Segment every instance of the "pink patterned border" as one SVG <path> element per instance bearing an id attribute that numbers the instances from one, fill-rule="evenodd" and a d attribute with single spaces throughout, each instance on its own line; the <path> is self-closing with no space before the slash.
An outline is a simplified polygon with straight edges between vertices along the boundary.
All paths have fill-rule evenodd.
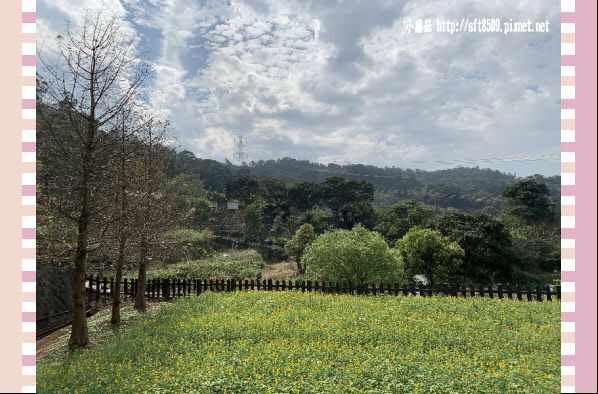
<path id="1" fill-rule="evenodd" d="M 575 323 L 574 319 L 575 305 L 575 281 L 568 278 L 567 273 L 575 273 L 575 150 L 573 144 L 575 140 L 575 0 L 561 0 L 561 165 L 561 254 L 562 290 L 561 315 L 561 393 L 575 393 Z"/>
<path id="2" fill-rule="evenodd" d="M 22 221 L 21 238 L 22 257 L 21 288 L 23 296 L 21 300 L 21 329 L 23 336 L 21 355 L 21 365 L 23 381 L 21 392 L 26 393 L 36 392 L 36 387 L 31 385 L 36 373 L 36 344 L 35 340 L 36 322 L 36 306 L 31 296 L 36 290 L 36 266 L 35 262 L 36 230 L 35 203 L 36 189 L 35 163 L 36 159 L 35 116 L 35 103 L 36 95 L 35 78 L 36 52 L 35 48 L 36 18 L 36 7 L 35 0 L 22 0 L 21 37 L 22 50 L 21 57 L 23 83 L 22 87 L 21 116 L 23 126 L 21 142 L 22 169 L 21 176 Z"/>

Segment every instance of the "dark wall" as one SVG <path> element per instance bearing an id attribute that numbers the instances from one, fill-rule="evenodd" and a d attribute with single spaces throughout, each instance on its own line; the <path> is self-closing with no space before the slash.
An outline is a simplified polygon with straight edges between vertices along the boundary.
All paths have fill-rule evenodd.
<path id="1" fill-rule="evenodd" d="M 41 318 L 73 309 L 73 292 L 75 272 L 74 268 L 67 269 L 59 267 L 38 267 L 36 269 L 36 316 L 38 320 Z M 37 325 L 38 329 L 54 323 L 71 315 L 72 314 L 65 314 L 52 319 L 39 321 Z"/>

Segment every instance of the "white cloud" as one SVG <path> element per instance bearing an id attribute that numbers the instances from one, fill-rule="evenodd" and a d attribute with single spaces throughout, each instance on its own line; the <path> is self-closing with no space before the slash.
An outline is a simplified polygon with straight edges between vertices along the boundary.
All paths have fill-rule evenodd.
<path id="1" fill-rule="evenodd" d="M 133 11 L 129 18 L 141 27 L 157 29 L 158 33 L 147 38 L 158 51 L 156 76 L 151 97 L 154 105 L 169 112 L 182 143 L 200 156 L 221 160 L 232 157 L 234 134 L 243 133 L 248 136 L 250 160 L 278 158 L 286 151 L 311 160 L 361 161 L 365 163 L 414 167 L 413 161 L 463 160 L 487 156 L 496 157 L 553 153 L 558 151 L 558 133 L 552 133 L 552 123 L 558 122 L 560 13 L 557 0 L 540 4 L 512 1 L 507 8 L 502 1 L 474 1 L 466 3 L 373 1 L 365 3 L 337 5 L 319 1 L 211 0 L 199 3 L 180 0 L 156 1 L 127 0 L 123 3 Z M 552 21 L 552 33 L 509 34 L 493 33 L 408 33 L 404 26 L 407 19 L 431 18 L 436 30 L 436 18 L 458 20 L 483 16 L 512 20 Z M 70 2 L 62 0 L 52 6 L 69 13 Z M 109 6 L 118 9 L 120 2 L 112 0 Z M 41 29 L 49 32 L 40 14 Z M 552 173 L 560 171 L 557 162 Z"/>

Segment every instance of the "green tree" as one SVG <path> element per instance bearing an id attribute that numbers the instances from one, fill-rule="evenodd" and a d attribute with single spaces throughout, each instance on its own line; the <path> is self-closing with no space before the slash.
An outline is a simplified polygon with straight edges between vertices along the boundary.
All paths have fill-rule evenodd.
<path id="1" fill-rule="evenodd" d="M 320 187 L 317 183 L 309 181 L 304 181 L 288 186 L 288 194 L 289 204 L 302 212 L 310 209 L 319 204 L 321 197 L 321 192 Z"/>
<path id="2" fill-rule="evenodd" d="M 246 208 L 243 217 L 245 228 L 245 235 L 247 239 L 261 239 L 263 235 L 263 220 L 262 215 L 259 209 L 255 205 L 251 205 Z"/>
<path id="3" fill-rule="evenodd" d="M 260 193 L 267 205 L 274 207 L 275 209 L 282 208 L 287 199 L 288 193 L 285 179 L 277 178 L 260 176 L 258 181 L 260 189 Z"/>
<path id="4" fill-rule="evenodd" d="M 288 241 L 285 246 L 285 250 L 288 256 L 296 261 L 300 272 L 304 272 L 303 266 L 301 264 L 301 260 L 304 251 L 306 247 L 315 241 L 316 237 L 313 226 L 309 224 L 303 224 L 297 231 L 291 240 Z"/>
<path id="5" fill-rule="evenodd" d="M 313 209 L 302 212 L 299 218 L 298 224 L 301 225 L 305 224 L 309 224 L 313 227 L 315 234 L 319 235 L 330 229 L 330 225 L 322 219 L 325 217 L 325 212 L 318 208 L 313 208 Z"/>
<path id="6" fill-rule="evenodd" d="M 513 249 L 521 261 L 520 268 L 523 270 L 533 272 L 552 272 L 555 270 L 560 271 L 561 249 L 561 234 L 560 223 L 557 222 L 541 221 L 530 224 L 520 217 L 509 215 L 503 215 L 500 220 L 510 232 L 513 244 Z"/>
<path id="7" fill-rule="evenodd" d="M 228 198 L 232 199 L 236 199 L 242 202 L 246 206 L 250 205 L 255 201 L 259 194 L 260 190 L 260 186 L 258 182 L 254 179 L 244 177 L 237 179 L 231 183 L 227 184 L 225 188 L 225 194 Z"/>
<path id="8" fill-rule="evenodd" d="M 390 249 L 380 234 L 368 230 L 358 224 L 351 231 L 340 229 L 325 233 L 321 235 L 305 249 L 301 260 L 307 276 L 319 281 L 352 282 L 356 283 L 371 282 L 390 282 L 403 280 L 403 270 L 400 258 L 395 250 Z"/>
<path id="9" fill-rule="evenodd" d="M 374 198 L 374 189 L 372 185 L 362 180 L 348 180 L 342 177 L 332 176 L 325 179 L 320 185 L 322 202 L 332 210 L 335 224 L 339 224 L 342 211 L 349 211 L 354 213 L 358 204 L 362 202 L 371 203 Z"/>
<path id="10" fill-rule="evenodd" d="M 506 201 L 506 209 L 509 214 L 520 217 L 529 222 L 537 221 L 543 219 L 552 220 L 555 218 L 554 211 L 549 195 L 549 190 L 546 184 L 540 183 L 533 179 L 525 179 L 514 184 L 504 189 L 500 196 Z"/>
<path id="11" fill-rule="evenodd" d="M 441 217 L 433 223 L 433 228 L 440 231 L 442 235 L 458 243 L 465 252 L 459 274 L 471 281 L 495 281 L 508 280 L 511 276 L 513 266 L 518 264 L 518 259 L 514 252 L 510 235 L 505 226 L 496 219 L 484 214 L 469 214 L 457 212 Z"/>
<path id="12" fill-rule="evenodd" d="M 426 227 L 429 222 L 436 214 L 435 207 L 425 206 L 414 200 L 406 200 L 392 206 L 386 211 L 381 214 L 380 224 L 374 229 L 381 233 L 389 242 L 393 242 L 403 237 L 413 227 L 417 226 L 422 227 Z"/>
<path id="13" fill-rule="evenodd" d="M 424 274 L 432 286 L 439 283 L 445 282 L 454 281 L 465 253 L 461 247 L 455 242 L 451 242 L 448 238 L 444 237 L 437 231 L 415 227 L 408 231 L 404 237 L 396 242 L 396 246 L 403 261 L 406 276 L 411 280 L 415 275 Z"/>

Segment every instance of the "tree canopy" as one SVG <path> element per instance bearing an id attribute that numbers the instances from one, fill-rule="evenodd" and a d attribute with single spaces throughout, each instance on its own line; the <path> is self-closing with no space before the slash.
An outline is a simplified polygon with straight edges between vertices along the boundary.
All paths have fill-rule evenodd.
<path id="1" fill-rule="evenodd" d="M 380 234 L 368 230 L 359 224 L 351 230 L 338 229 L 322 234 L 304 250 L 302 263 L 305 267 L 306 276 L 320 281 L 347 282 L 359 283 L 368 282 L 386 282 L 399 281 L 403 279 L 403 270 L 400 259 L 395 250 L 390 249 Z"/>
<path id="2" fill-rule="evenodd" d="M 408 279 L 412 279 L 416 275 L 423 274 L 430 282 L 432 286 L 441 283 L 455 280 L 456 275 L 461 265 L 465 253 L 461 247 L 455 242 L 451 242 L 448 238 L 442 236 L 440 232 L 428 229 L 412 227 L 401 240 L 397 240 L 396 245 L 403 262 L 406 275 Z"/>
<path id="3" fill-rule="evenodd" d="M 529 222 L 545 219 L 552 220 L 554 217 L 553 205 L 550 200 L 549 195 L 549 190 L 546 184 L 540 183 L 533 179 L 525 179 L 514 184 L 508 187 L 501 193 L 501 197 L 506 200 L 507 208 L 507 212 L 515 216 L 520 217 Z"/>

